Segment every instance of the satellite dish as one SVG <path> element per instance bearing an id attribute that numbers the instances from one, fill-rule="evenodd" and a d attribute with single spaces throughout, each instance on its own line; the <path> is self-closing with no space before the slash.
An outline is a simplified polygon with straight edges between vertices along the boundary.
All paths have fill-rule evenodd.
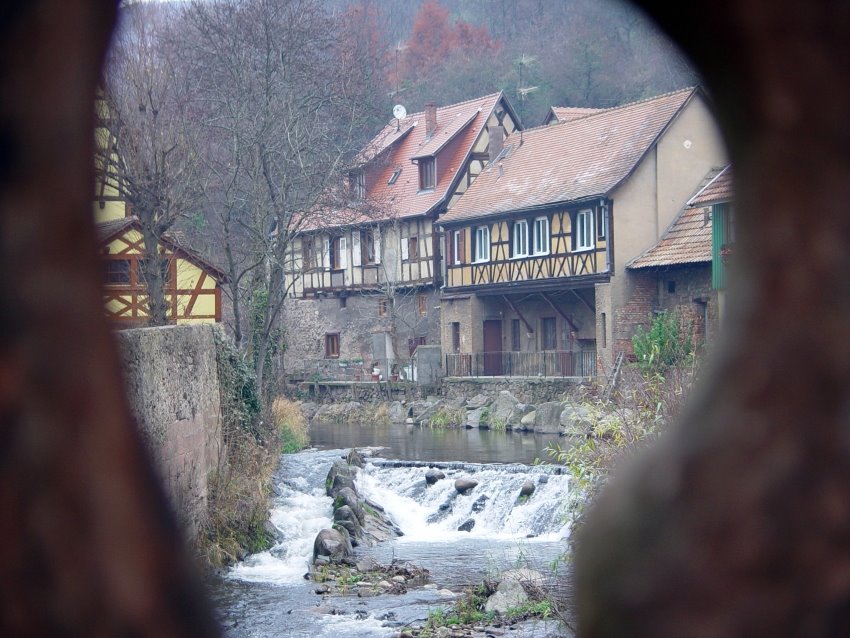
<path id="1" fill-rule="evenodd" d="M 402 104 L 398 104 L 393 107 L 392 113 L 394 117 L 399 120 L 405 118 L 407 114 L 406 108 Z"/>

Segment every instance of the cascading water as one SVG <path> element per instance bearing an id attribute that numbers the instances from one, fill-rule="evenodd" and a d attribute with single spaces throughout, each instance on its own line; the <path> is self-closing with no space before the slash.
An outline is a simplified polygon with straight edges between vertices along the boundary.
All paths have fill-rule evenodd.
<path id="1" fill-rule="evenodd" d="M 529 563 L 541 570 L 564 550 L 563 538 L 567 533 L 566 512 L 567 477 L 545 468 L 521 465 L 439 464 L 446 477 L 426 487 L 426 466 L 375 459 L 357 474 L 358 493 L 381 505 L 405 534 L 395 541 L 356 550 L 386 563 L 396 557 L 428 568 L 439 587 L 457 588 L 478 583 L 488 572 Z M 229 571 L 221 602 L 229 635 L 330 636 L 334 635 L 387 636 L 396 632 L 382 620 L 390 617 L 400 623 L 424 618 L 432 607 L 449 603 L 435 590 L 412 590 L 402 597 L 383 596 L 373 599 L 343 598 L 331 599 L 337 615 L 315 613 L 315 605 L 329 603 L 313 593 L 313 583 L 304 579 L 316 534 L 331 525 L 331 499 L 325 495 L 325 479 L 332 463 L 345 454 L 346 450 L 310 451 L 284 456 L 278 478 L 270 521 L 280 533 L 280 540 L 271 550 L 251 556 Z M 459 494 L 454 485 L 457 478 L 471 478 L 479 484 L 466 494 Z M 521 486 L 529 481 L 535 488 L 528 499 L 519 499 Z M 470 531 L 457 531 L 460 526 L 473 520 Z"/>

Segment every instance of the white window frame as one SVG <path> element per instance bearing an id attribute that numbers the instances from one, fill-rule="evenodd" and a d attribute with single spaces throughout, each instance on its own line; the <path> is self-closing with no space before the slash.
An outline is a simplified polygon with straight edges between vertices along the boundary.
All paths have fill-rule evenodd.
<path id="1" fill-rule="evenodd" d="M 484 263 L 490 261 L 490 230 L 488 226 L 479 226 L 475 228 L 475 251 L 473 263 Z"/>
<path id="2" fill-rule="evenodd" d="M 591 250 L 595 247 L 594 224 L 594 211 L 591 209 L 581 209 L 576 214 L 576 226 L 575 230 L 576 234 L 575 247 L 576 245 L 576 251 Z"/>
<path id="3" fill-rule="evenodd" d="M 513 228 L 512 247 L 512 258 L 523 258 L 529 256 L 529 243 L 528 222 L 525 220 L 515 221 Z"/>
<path id="4" fill-rule="evenodd" d="M 532 254 L 536 256 L 539 255 L 548 255 L 550 251 L 550 229 L 548 217 L 542 216 L 534 219 L 532 238 Z"/>

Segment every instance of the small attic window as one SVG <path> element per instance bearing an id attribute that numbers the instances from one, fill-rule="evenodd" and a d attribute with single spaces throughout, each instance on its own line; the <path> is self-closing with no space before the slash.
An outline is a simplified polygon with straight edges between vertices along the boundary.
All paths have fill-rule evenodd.
<path id="1" fill-rule="evenodd" d="M 388 180 L 387 185 L 391 185 L 395 184 L 399 177 L 401 173 L 402 170 L 403 169 L 399 168 L 395 170 L 394 171 Z"/>
<path id="2" fill-rule="evenodd" d="M 429 190 L 435 188 L 436 180 L 436 163 L 435 158 L 431 157 L 420 160 L 419 165 L 419 172 L 420 190 Z"/>

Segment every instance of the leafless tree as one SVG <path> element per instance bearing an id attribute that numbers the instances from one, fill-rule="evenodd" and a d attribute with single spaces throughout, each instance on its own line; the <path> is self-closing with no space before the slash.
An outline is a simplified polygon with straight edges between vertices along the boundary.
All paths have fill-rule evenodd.
<path id="1" fill-rule="evenodd" d="M 159 252 L 160 239 L 197 201 L 197 171 L 199 164 L 193 139 L 198 129 L 192 125 L 194 85 L 179 57 L 172 11 L 146 3 L 124 3 L 120 13 L 121 21 L 110 52 L 102 92 L 102 102 L 98 111 L 103 137 L 97 146 L 99 155 L 97 165 L 104 179 L 116 187 L 130 209 L 140 220 L 144 239 L 144 254 L 141 277 L 148 286 L 150 321 L 153 325 L 166 324 L 168 309 L 164 292 L 164 281 L 168 266 L 167 257 Z"/>
<path id="2" fill-rule="evenodd" d="M 261 388 L 271 352 L 277 347 L 274 335 L 290 281 L 283 274 L 291 269 L 291 240 L 303 228 L 321 223 L 328 210 L 345 210 L 348 193 L 341 185 L 366 127 L 374 120 L 374 102 L 382 96 L 381 60 L 374 57 L 381 49 L 348 30 L 360 23 L 350 15 L 330 16 L 318 0 L 223 0 L 212 3 L 195 1 L 185 10 L 187 28 L 183 35 L 194 79 L 198 82 L 201 102 L 199 156 L 203 158 L 204 176 L 201 182 L 208 223 L 217 236 L 230 280 L 229 291 L 236 342 L 250 351 Z"/>

